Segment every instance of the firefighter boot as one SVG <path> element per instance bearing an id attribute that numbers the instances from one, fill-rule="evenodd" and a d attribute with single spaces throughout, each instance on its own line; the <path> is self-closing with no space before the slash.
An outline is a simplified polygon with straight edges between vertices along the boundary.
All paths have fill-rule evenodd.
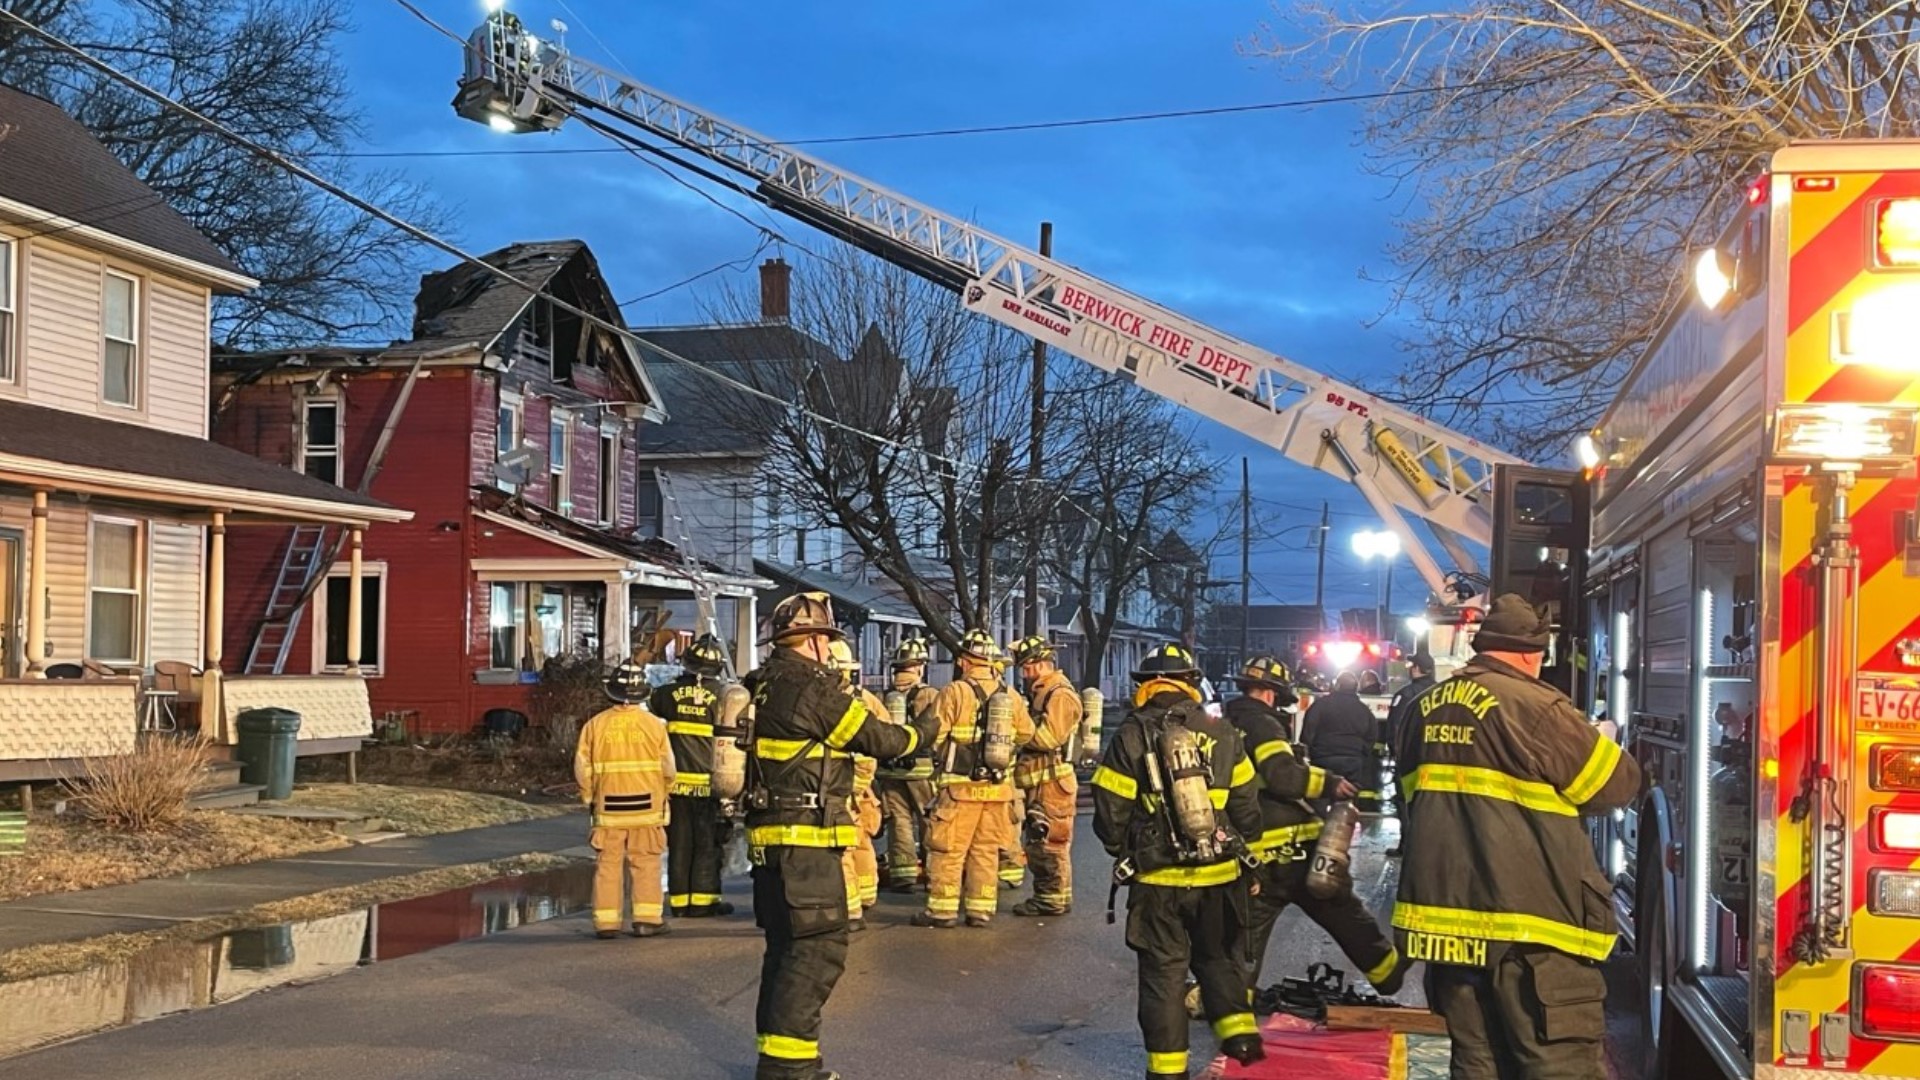
<path id="1" fill-rule="evenodd" d="M 671 932 L 671 928 L 665 923 L 654 924 L 650 923 L 634 922 L 632 926 L 632 932 L 635 937 L 644 938 L 664 935 Z"/>
<path id="2" fill-rule="evenodd" d="M 1263 1060 L 1266 1056 L 1261 1038 L 1256 1034 L 1243 1034 L 1230 1037 L 1221 1042 L 1221 1052 L 1244 1066 Z"/>
<path id="3" fill-rule="evenodd" d="M 925 911 L 914 913 L 910 920 L 912 926 L 950 929 L 958 926 L 960 920 L 956 917 L 943 917 L 937 916 Z"/>

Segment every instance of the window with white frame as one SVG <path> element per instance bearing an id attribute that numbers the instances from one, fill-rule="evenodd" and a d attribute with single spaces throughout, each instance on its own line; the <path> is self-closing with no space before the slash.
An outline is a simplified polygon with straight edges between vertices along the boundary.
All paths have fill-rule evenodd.
<path id="1" fill-rule="evenodd" d="M 304 401 L 301 450 L 301 468 L 307 475 L 331 484 L 340 484 L 340 463 L 342 438 L 341 421 L 341 403 L 336 399 L 318 399 Z"/>
<path id="2" fill-rule="evenodd" d="M 9 239 L 0 236 L 0 383 L 14 382 L 18 375 L 15 357 L 14 341 L 17 304 L 15 283 L 17 278 L 15 263 L 16 244 Z"/>
<path id="3" fill-rule="evenodd" d="M 323 603 L 319 606 L 316 639 L 323 651 L 320 659 L 323 670 L 338 671 L 348 668 L 348 633 L 350 628 L 351 576 L 347 570 L 334 570 L 327 579 Z M 382 670 L 385 644 L 385 567 L 377 565 L 363 567 L 361 579 L 361 645 L 359 662 L 363 672 L 377 674 Z"/>
<path id="4" fill-rule="evenodd" d="M 521 403 L 519 399 L 502 394 L 499 400 L 496 422 L 496 464 L 503 461 L 520 448 L 522 424 Z M 495 483 L 497 487 L 510 493 L 517 493 L 521 485 L 500 475 L 497 468 Z"/>
<path id="5" fill-rule="evenodd" d="M 522 630 L 524 622 L 523 589 L 518 583 L 497 582 L 491 585 L 489 623 L 490 651 L 489 667 L 498 670 L 520 670 L 523 665 Z"/>
<path id="6" fill-rule="evenodd" d="M 88 658 L 108 662 L 137 663 L 140 659 L 143 565 L 141 524 L 136 521 L 96 518 L 91 523 L 88 559 L 89 590 L 88 629 Z"/>
<path id="7" fill-rule="evenodd" d="M 103 352 L 102 367 L 102 398 L 110 404 L 137 408 L 141 368 L 139 332 L 140 282 L 135 278 L 113 270 L 104 274 L 102 315 Z"/>
<path id="8" fill-rule="evenodd" d="M 616 510 L 619 501 L 620 481 L 619 437 L 617 433 L 603 430 L 600 435 L 599 452 L 599 475 L 600 489 L 598 509 L 599 519 L 610 526 L 615 523 L 617 516 Z"/>
<path id="9" fill-rule="evenodd" d="M 498 670 L 538 671 L 546 661 L 566 654 L 570 647 L 570 617 L 573 612 L 575 595 L 567 586 L 525 582 L 497 582 L 490 585 L 489 636 L 489 669 Z"/>
<path id="10" fill-rule="evenodd" d="M 567 414 L 555 408 L 550 417 L 549 428 L 548 465 L 551 483 L 551 495 L 549 504 L 554 511 L 561 514 L 568 514 L 571 510 L 571 499 L 569 490 L 570 428 Z"/>

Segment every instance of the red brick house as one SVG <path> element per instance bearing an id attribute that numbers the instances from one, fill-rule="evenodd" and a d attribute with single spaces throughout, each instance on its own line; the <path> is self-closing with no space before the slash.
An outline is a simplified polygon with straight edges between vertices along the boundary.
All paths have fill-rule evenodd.
<path id="1" fill-rule="evenodd" d="M 375 715 L 403 714 L 415 732 L 466 732 L 494 707 L 529 713 L 530 691 L 547 659 L 582 651 L 619 659 L 663 628 L 686 633 L 697 625 L 691 571 L 670 542 L 638 535 L 634 454 L 640 425 L 662 421 L 665 409 L 633 345 L 480 268 L 463 264 L 422 278 L 412 339 L 386 347 L 320 348 L 215 358 L 216 441 L 413 512 L 412 522 L 369 532 L 362 555 L 362 669 Z M 229 549 L 238 585 L 227 593 L 228 659 L 235 671 L 319 673 L 344 668 L 350 553 L 342 552 L 333 532 L 307 528 L 249 537 Z M 551 295 L 624 325 L 591 251 L 580 241 L 514 244 L 484 259 Z M 753 580 L 709 573 L 723 628 L 748 649 L 755 622 Z"/>

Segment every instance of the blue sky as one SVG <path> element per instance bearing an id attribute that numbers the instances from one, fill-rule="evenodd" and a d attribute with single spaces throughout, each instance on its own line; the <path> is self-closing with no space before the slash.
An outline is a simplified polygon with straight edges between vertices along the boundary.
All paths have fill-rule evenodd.
<path id="1" fill-rule="evenodd" d="M 1362 268 L 1383 271 L 1396 201 L 1386 184 L 1366 174 L 1357 145 L 1363 106 L 1338 105 L 1103 127 L 831 146 L 813 151 L 840 166 L 1013 238 L 1034 237 L 1041 219 L 1054 222 L 1057 258 L 1319 370 L 1361 382 L 1384 379 L 1398 359 L 1392 324 L 1368 327 L 1386 308 L 1385 288 L 1362 280 Z M 805 138 L 1084 117 L 1308 98 L 1329 90 L 1302 66 L 1246 55 L 1242 47 L 1275 12 L 1259 0 L 955 5 L 876 0 L 777 4 L 761 0 L 519 0 L 510 6 L 537 32 L 562 18 L 573 50 L 774 138 Z M 432 187 L 459 212 L 456 241 L 475 251 L 518 240 L 579 237 L 593 245 L 617 297 L 638 296 L 754 251 L 760 238 L 751 226 L 626 155 L 525 155 L 509 157 L 412 158 L 363 163 L 395 168 Z M 353 95 L 368 114 L 367 150 L 430 151 L 606 146 L 592 131 L 508 138 L 455 118 L 449 106 L 460 64 L 458 48 L 391 2 L 361 0 L 343 50 Z M 1230 461 L 1222 496 L 1238 486 L 1238 456 L 1251 456 L 1255 503 L 1276 529 L 1317 522 L 1323 498 L 1335 511 L 1327 580 L 1329 606 L 1371 606 L 1380 578 L 1347 551 L 1348 534 L 1376 524 L 1352 489 L 1206 421 L 1208 441 Z M 1255 602 L 1311 602 L 1315 567 L 1304 528 L 1255 545 Z M 696 321 L 703 291 L 742 271 L 726 271 L 626 310 L 636 327 Z M 464 35 L 482 18 L 478 0 L 420 0 L 428 14 Z M 804 245 L 821 243 L 805 225 L 726 200 Z M 1410 609 L 1424 591 L 1403 559 L 1395 579 L 1396 607 Z M 1216 563 L 1215 577 L 1238 576 L 1237 548 Z"/>

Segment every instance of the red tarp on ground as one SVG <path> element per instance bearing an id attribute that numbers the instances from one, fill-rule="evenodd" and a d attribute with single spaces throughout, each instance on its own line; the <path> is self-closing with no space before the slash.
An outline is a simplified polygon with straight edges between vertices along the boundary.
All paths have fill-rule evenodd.
<path id="1" fill-rule="evenodd" d="M 1261 1030 L 1266 1059 L 1245 1067 L 1221 1057 L 1203 1074 L 1203 1080 L 1295 1080 L 1306 1076 L 1316 1080 L 1405 1080 L 1407 1073 L 1405 1039 L 1384 1031 L 1329 1031 L 1301 1018 L 1276 1013 L 1264 1021 Z"/>

